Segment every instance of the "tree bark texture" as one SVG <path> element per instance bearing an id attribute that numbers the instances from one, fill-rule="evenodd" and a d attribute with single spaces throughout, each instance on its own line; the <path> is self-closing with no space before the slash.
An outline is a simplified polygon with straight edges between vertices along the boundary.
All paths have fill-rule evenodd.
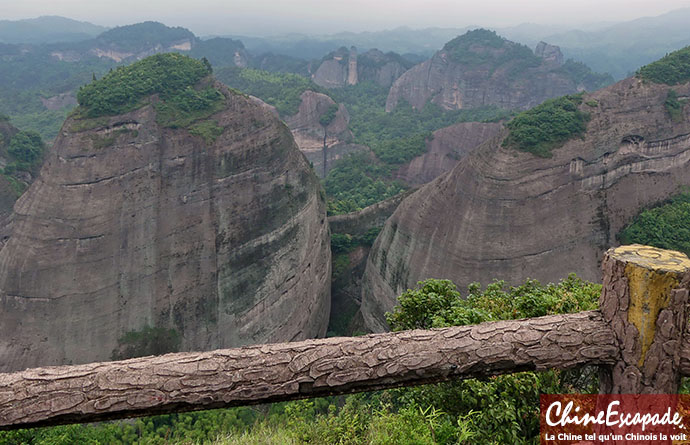
<path id="1" fill-rule="evenodd" d="M 521 320 L 492 322 L 471 326 L 377 334 L 352 338 L 335 338 L 265 345 L 198 353 L 179 353 L 114 362 L 70 366 L 37 368 L 9 374 L 0 374 L 0 430 L 103 420 L 127 417 L 244 405 L 438 382 L 457 378 L 480 377 L 529 370 L 565 369 L 582 365 L 612 365 L 621 359 L 613 334 L 597 310 L 575 314 L 550 316 Z"/>
<path id="2" fill-rule="evenodd" d="M 687 323 L 687 307 L 690 278 L 690 260 L 682 253 L 638 245 L 628 245 L 609 250 L 605 255 L 602 265 L 604 273 L 603 288 L 600 300 L 600 310 L 615 335 L 615 339 L 620 348 L 620 360 L 611 368 L 602 368 L 599 390 L 604 393 L 676 393 L 680 382 L 681 372 L 681 358 L 684 344 L 683 340 Z"/>

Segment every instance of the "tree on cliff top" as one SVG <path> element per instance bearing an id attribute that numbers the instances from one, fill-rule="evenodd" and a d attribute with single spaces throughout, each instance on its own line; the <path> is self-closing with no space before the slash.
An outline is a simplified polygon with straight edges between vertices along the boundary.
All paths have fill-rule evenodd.
<path id="1" fill-rule="evenodd" d="M 211 73 L 209 65 L 205 64 L 201 61 L 175 53 L 166 53 L 152 56 L 128 66 L 122 66 L 109 73 L 102 78 L 80 88 L 77 99 L 85 117 L 94 117 L 119 114 L 133 110 L 142 105 L 142 99 L 153 94 L 159 94 L 162 99 L 171 99 L 182 94 L 186 95 L 187 101 L 198 102 L 190 104 L 191 107 L 203 106 L 205 101 L 203 97 L 198 97 L 193 92 L 193 86 Z"/>

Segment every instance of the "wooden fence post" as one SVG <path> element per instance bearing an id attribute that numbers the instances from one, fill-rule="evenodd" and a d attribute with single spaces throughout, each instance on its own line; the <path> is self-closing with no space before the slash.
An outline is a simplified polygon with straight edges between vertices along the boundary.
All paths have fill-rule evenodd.
<path id="1" fill-rule="evenodd" d="M 690 260 L 682 253 L 639 245 L 628 245 L 609 250 L 605 255 L 602 265 L 603 271 L 603 288 L 600 300 L 600 309 L 605 320 L 611 328 L 621 352 L 618 362 L 610 367 L 603 367 L 600 376 L 600 392 L 617 394 L 628 393 L 677 393 L 681 375 L 680 371 L 681 351 L 687 323 L 687 308 L 690 278 Z"/>

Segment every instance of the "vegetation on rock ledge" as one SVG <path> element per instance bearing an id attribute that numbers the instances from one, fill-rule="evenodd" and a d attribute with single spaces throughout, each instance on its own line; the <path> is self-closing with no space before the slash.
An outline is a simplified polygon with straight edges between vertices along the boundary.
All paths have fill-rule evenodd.
<path id="1" fill-rule="evenodd" d="M 673 85 L 690 81 L 690 46 L 673 52 L 654 62 L 644 66 L 637 71 L 637 76 L 645 80 L 657 83 L 661 83 L 669 85 Z"/>
<path id="2" fill-rule="evenodd" d="M 119 67 L 102 78 L 80 88 L 77 97 L 80 107 L 79 114 L 84 117 L 92 118 L 125 113 L 144 105 L 143 99 L 154 94 L 159 94 L 161 99 L 174 104 L 185 112 L 192 111 L 209 106 L 210 99 L 208 90 L 197 91 L 193 88 L 199 81 L 210 74 L 210 67 L 201 61 L 174 53 L 166 53 L 152 56 L 128 66 Z"/>
<path id="3" fill-rule="evenodd" d="M 503 147 L 509 147 L 528 152 L 540 157 L 547 158 L 552 156 L 552 150 L 568 140 L 583 135 L 590 117 L 588 113 L 582 112 L 578 108 L 583 99 L 582 94 L 564 96 L 559 98 L 547 100 L 538 106 L 519 114 L 506 125 L 510 132 L 503 142 Z"/>
<path id="4" fill-rule="evenodd" d="M 634 220 L 619 233 L 618 237 L 622 244 L 629 244 L 636 243 L 660 248 L 680 251 L 690 256 L 690 191 L 676 196 L 656 207 L 642 211 Z"/>

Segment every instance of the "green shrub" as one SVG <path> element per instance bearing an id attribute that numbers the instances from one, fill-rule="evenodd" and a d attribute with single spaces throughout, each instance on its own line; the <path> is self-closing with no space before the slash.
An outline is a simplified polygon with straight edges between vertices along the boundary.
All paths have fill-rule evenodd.
<path id="1" fill-rule="evenodd" d="M 322 88 L 313 83 L 310 79 L 299 75 L 288 73 L 270 73 L 266 71 L 246 68 L 230 67 L 216 70 L 215 77 L 227 85 L 240 91 L 258 97 L 276 108 L 281 117 L 291 116 L 297 113 L 301 102 L 301 94 L 307 90 L 319 92 L 325 92 Z"/>
<path id="2" fill-rule="evenodd" d="M 593 72 L 588 66 L 583 63 L 568 59 L 564 64 L 552 71 L 552 72 L 562 74 L 567 76 L 577 84 L 585 85 L 593 91 L 604 87 L 614 83 L 613 77 L 609 74 L 602 74 Z"/>
<path id="3" fill-rule="evenodd" d="M 328 212 L 332 215 L 356 211 L 380 201 L 396 195 L 405 189 L 404 185 L 397 181 L 385 179 L 390 177 L 392 167 L 372 161 L 370 157 L 362 153 L 355 153 L 339 161 L 337 165 L 330 171 L 324 182 L 326 192 L 329 197 L 328 204 Z"/>
<path id="4" fill-rule="evenodd" d="M 503 142 L 503 146 L 525 151 L 546 158 L 552 156 L 552 150 L 570 139 L 583 135 L 590 117 L 588 113 L 580 111 L 578 107 L 582 102 L 582 94 L 577 94 L 548 100 L 529 110 L 519 114 L 506 125 L 510 132 Z"/>
<path id="5" fill-rule="evenodd" d="M 674 85 L 686 82 L 690 80 L 690 46 L 684 48 L 666 55 L 662 58 L 650 64 L 644 66 L 639 69 L 636 74 L 643 80 L 670 85 Z"/>
<path id="6" fill-rule="evenodd" d="M 8 153 L 16 160 L 31 164 L 36 162 L 42 157 L 45 147 L 39 134 L 33 131 L 20 131 L 12 137 L 8 147 Z"/>
<path id="7" fill-rule="evenodd" d="M 680 251 L 690 256 L 690 192 L 684 192 L 653 208 L 644 210 L 635 217 L 632 222 L 618 233 L 618 238 L 622 244 L 629 244 L 636 243 L 660 248 Z"/>
<path id="8" fill-rule="evenodd" d="M 195 135 L 202 137 L 207 145 L 213 144 L 217 138 L 224 132 L 223 128 L 218 125 L 216 121 L 211 120 L 207 120 L 193 125 L 189 128 L 189 133 Z"/>
<path id="9" fill-rule="evenodd" d="M 669 114 L 672 121 L 678 123 L 683 120 L 683 109 L 687 101 L 678 99 L 678 95 L 676 91 L 672 89 L 670 89 L 667 94 L 667 97 L 664 103 L 665 109 Z"/>
<path id="10" fill-rule="evenodd" d="M 335 118 L 337 113 L 339 109 L 338 105 L 334 103 L 330 105 L 326 111 L 321 115 L 319 119 L 319 123 L 324 127 L 326 127 L 332 123 Z"/>
<path id="11" fill-rule="evenodd" d="M 531 49 L 526 46 L 509 41 L 499 36 L 493 31 L 482 29 L 475 29 L 446 43 L 443 48 L 453 62 L 470 67 L 482 65 L 487 65 L 491 74 L 501 66 L 505 66 L 507 75 L 511 79 L 525 75 L 525 70 L 542 65 L 542 59 L 535 55 Z"/>
<path id="12" fill-rule="evenodd" d="M 471 418 L 458 429 L 473 436 L 471 443 L 529 444 L 538 442 L 539 428 L 539 397 L 541 393 L 584 392 L 596 391 L 596 372 L 592 367 L 573 371 L 551 371 L 539 373 L 526 372 L 489 378 L 481 381 L 473 379 L 399 390 L 400 403 L 404 405 L 431 406 L 459 419 Z M 477 282 L 468 287 L 468 295 L 463 299 L 453 283 L 447 280 L 430 279 L 419 283 L 417 288 L 406 291 L 398 299 L 398 305 L 386 317 L 393 330 L 441 327 L 474 324 L 489 321 L 532 317 L 597 309 L 601 285 L 581 281 L 574 274 L 557 284 L 543 285 L 532 279 L 517 287 L 507 287 L 503 281 L 492 282 L 483 292 Z"/>
<path id="13" fill-rule="evenodd" d="M 116 115 L 130 111 L 144 104 L 143 99 L 154 94 L 159 94 L 162 100 L 169 101 L 189 110 L 195 110 L 208 105 L 207 93 L 196 93 L 193 86 L 210 74 L 209 67 L 202 62 L 176 53 L 166 53 L 152 56 L 128 66 L 121 66 L 107 74 L 102 78 L 80 88 L 77 96 L 82 116 L 90 118 L 109 115 Z"/>

